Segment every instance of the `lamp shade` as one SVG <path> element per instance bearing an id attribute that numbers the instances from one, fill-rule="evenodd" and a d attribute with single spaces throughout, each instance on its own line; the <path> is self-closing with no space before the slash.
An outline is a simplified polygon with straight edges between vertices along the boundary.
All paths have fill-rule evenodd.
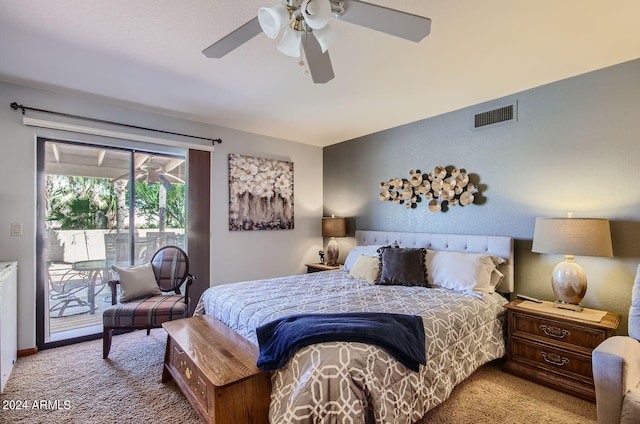
<path id="1" fill-rule="evenodd" d="M 584 256 L 591 256 L 612 257 L 613 253 L 611 240 L 609 220 L 598 218 L 536 218 L 532 251 L 539 253 Z"/>
<path id="2" fill-rule="evenodd" d="M 346 218 L 331 217 L 327 217 L 322 219 L 322 237 L 346 237 Z"/>

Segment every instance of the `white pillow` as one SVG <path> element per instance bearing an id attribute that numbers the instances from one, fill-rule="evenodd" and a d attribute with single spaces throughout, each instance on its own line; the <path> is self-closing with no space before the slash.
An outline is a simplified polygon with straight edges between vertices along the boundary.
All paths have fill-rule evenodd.
<path id="1" fill-rule="evenodd" d="M 638 265 L 634 285 L 632 289 L 632 301 L 629 313 L 628 324 L 628 332 L 629 336 L 635 339 L 640 341 L 640 265 Z"/>
<path id="2" fill-rule="evenodd" d="M 380 275 L 380 261 L 379 257 L 375 256 L 360 255 L 348 275 L 349 278 L 365 280 L 374 285 L 378 280 Z"/>
<path id="3" fill-rule="evenodd" d="M 356 262 L 361 255 L 372 256 L 378 256 L 377 250 L 383 246 L 381 245 L 366 245 L 364 246 L 354 246 L 350 251 L 345 260 L 345 263 L 343 267 L 344 271 L 351 271 Z"/>
<path id="4" fill-rule="evenodd" d="M 495 292 L 495 287 L 500 283 L 503 275 L 496 267 L 506 261 L 502 258 L 496 256 L 470 253 L 428 250 L 426 257 L 427 272 L 429 284 L 461 292 L 473 292 L 482 294 Z"/>
<path id="5" fill-rule="evenodd" d="M 151 263 L 148 263 L 143 265 L 126 268 L 121 268 L 114 265 L 112 269 L 119 274 L 119 280 L 122 293 L 120 300 L 122 304 L 134 300 L 162 294 L 157 284 Z"/>

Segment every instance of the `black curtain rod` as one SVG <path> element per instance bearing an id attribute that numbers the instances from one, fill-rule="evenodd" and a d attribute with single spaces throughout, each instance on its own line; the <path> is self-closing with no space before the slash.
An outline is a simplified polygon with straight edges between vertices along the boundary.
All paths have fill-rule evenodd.
<path id="1" fill-rule="evenodd" d="M 16 110 L 21 109 L 24 116 L 27 110 L 32 111 L 46 113 L 61 116 L 73 118 L 108 124 L 143 130 L 156 132 L 204 140 L 210 141 L 215 147 L 215 143 L 222 143 L 222 138 L 217 138 L 215 139 L 190 135 L 167 131 L 144 127 L 110 121 L 93 118 L 77 115 L 41 109 L 28 107 L 20 105 L 16 102 L 12 102 L 10 105 L 11 109 Z"/>

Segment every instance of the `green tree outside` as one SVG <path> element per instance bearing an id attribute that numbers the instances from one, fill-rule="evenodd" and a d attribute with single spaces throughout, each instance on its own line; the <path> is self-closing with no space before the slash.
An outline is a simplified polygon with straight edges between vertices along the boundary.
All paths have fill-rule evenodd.
<path id="1" fill-rule="evenodd" d="M 118 222 L 125 224 L 127 221 L 118 216 L 118 187 L 111 179 L 87 177 L 55 175 L 47 174 L 45 185 L 46 219 L 48 230 L 55 229 L 65 230 L 76 229 L 118 229 Z M 135 186 L 136 195 L 134 204 L 136 215 L 143 223 L 139 228 L 184 228 L 186 223 L 185 214 L 185 184 L 173 184 L 171 190 L 167 190 L 160 184 L 151 184 L 136 181 Z M 126 199 L 129 195 L 129 184 L 125 190 Z M 125 214 L 124 209 L 119 215 Z"/>

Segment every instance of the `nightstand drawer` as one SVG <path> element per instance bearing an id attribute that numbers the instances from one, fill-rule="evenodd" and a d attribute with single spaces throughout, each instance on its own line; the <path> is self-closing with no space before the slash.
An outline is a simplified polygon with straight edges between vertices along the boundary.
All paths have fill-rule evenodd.
<path id="1" fill-rule="evenodd" d="M 559 344 L 564 344 L 571 345 L 573 349 L 582 350 L 588 354 L 604 340 L 606 335 L 600 330 L 556 320 L 542 318 L 532 315 L 518 313 L 513 315 L 513 336 L 549 341 Z"/>
<path id="2" fill-rule="evenodd" d="M 591 357 L 590 355 L 584 355 L 574 351 L 555 348 L 545 344 L 517 338 L 513 338 L 510 343 L 511 357 L 513 361 L 521 362 L 528 365 L 554 372 L 592 384 L 593 380 Z"/>

